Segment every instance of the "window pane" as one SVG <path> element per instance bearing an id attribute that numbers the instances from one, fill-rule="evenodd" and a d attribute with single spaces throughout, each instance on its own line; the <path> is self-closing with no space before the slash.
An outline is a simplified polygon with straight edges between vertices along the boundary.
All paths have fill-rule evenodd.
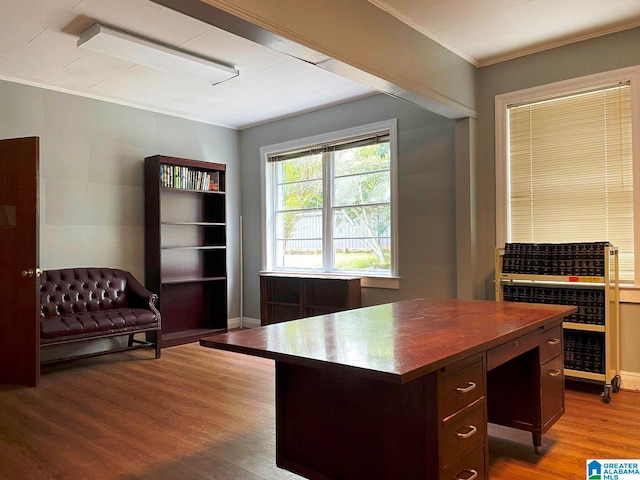
<path id="1" fill-rule="evenodd" d="M 322 213 L 319 209 L 314 211 L 294 212 L 276 212 L 276 238 L 284 240 L 291 239 L 322 239 Z"/>
<path id="2" fill-rule="evenodd" d="M 379 273 L 389 273 L 391 268 L 391 213 L 390 202 L 391 196 L 389 143 L 354 148 L 335 152 L 333 159 L 335 177 L 333 183 L 333 244 L 334 269 L 339 270 L 361 270 Z"/>
<path id="3" fill-rule="evenodd" d="M 339 206 L 356 205 L 376 203 L 388 203 L 390 200 L 390 173 L 388 170 L 379 172 L 341 177 L 335 179 L 334 186 L 335 191 L 334 196 L 334 205 Z"/>
<path id="4" fill-rule="evenodd" d="M 276 266 L 280 267 L 303 268 L 322 268 L 322 214 L 320 210 L 308 212 L 280 212 L 276 214 Z"/>
<path id="5" fill-rule="evenodd" d="M 390 205 L 354 207 L 334 208 L 333 229 L 334 237 L 333 242 L 334 268 L 342 270 L 370 270 L 389 272 L 391 263 L 390 210 Z"/>
<path id="6" fill-rule="evenodd" d="M 391 257 L 389 248 L 382 245 L 377 245 L 369 248 L 351 249 L 345 249 L 335 245 L 334 249 L 335 269 L 351 271 L 362 270 L 368 271 L 374 273 L 387 273 L 390 271 Z M 388 245 L 391 240 L 387 238 L 383 243 Z M 341 243 L 342 241 L 337 240 L 333 243 Z"/>
<path id="7" fill-rule="evenodd" d="M 383 170 L 389 170 L 390 166 L 390 144 L 387 142 L 379 144 L 353 148 L 334 152 L 335 172 L 336 177 Z"/>
<path id="8" fill-rule="evenodd" d="M 276 203 L 278 210 L 286 210 L 312 208 L 322 208 L 322 155 L 310 155 L 302 157 L 276 163 L 277 169 L 277 180 Z"/>
<path id="9" fill-rule="evenodd" d="M 322 269 L 323 263 L 321 245 L 321 241 L 305 240 L 276 240 L 276 267 L 281 268 L 304 269 Z M 314 248 L 315 244 L 319 248 Z"/>
<path id="10" fill-rule="evenodd" d="M 278 185 L 278 204 L 277 208 L 280 210 L 288 210 L 314 208 L 312 209 L 322 208 L 322 184 L 321 180 L 313 180 L 282 184 Z"/>
<path id="11" fill-rule="evenodd" d="M 318 179 L 322 178 L 322 154 L 316 154 L 278 162 L 276 164 L 279 170 L 279 181 L 285 183 L 314 179 Z"/>
<path id="12" fill-rule="evenodd" d="M 322 217 L 323 198 L 322 175 L 322 155 L 310 155 L 302 157 L 276 162 L 276 196 L 275 253 L 274 262 L 276 267 L 287 268 L 317 269 L 323 267 L 322 252 Z"/>
<path id="13" fill-rule="evenodd" d="M 291 149 L 267 154 L 267 162 L 269 183 L 266 188 L 268 247 L 268 268 L 322 271 L 364 270 L 380 274 L 390 274 L 393 270 L 391 260 L 395 240 L 392 236 L 392 173 L 391 144 L 393 136 L 391 131 L 377 125 L 368 132 L 364 129 L 357 135 L 350 137 L 335 136 L 332 141 L 320 140 L 317 144 L 291 143 Z"/>

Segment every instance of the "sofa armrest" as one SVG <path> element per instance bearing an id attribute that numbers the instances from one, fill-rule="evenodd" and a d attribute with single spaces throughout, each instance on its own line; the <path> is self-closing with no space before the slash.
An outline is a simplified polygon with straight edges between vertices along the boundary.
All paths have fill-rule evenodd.
<path id="1" fill-rule="evenodd" d="M 148 309 L 154 312 L 156 316 L 160 319 L 160 313 L 157 309 L 156 305 L 158 300 L 158 295 L 150 291 L 145 287 L 129 272 L 125 272 L 127 277 L 127 283 L 126 287 L 129 306 L 137 308 L 143 308 Z"/>

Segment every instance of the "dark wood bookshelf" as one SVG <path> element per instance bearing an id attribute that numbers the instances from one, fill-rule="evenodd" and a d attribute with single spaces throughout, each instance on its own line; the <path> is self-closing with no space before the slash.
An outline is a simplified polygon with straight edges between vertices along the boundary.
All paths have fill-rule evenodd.
<path id="1" fill-rule="evenodd" d="M 145 278 L 147 288 L 159 294 L 159 307 L 162 314 L 162 343 L 164 347 L 199 341 L 202 337 L 227 330 L 226 213 L 225 165 L 221 164 L 159 155 L 145 158 Z M 193 188 L 193 179 L 210 178 L 215 178 L 215 190 L 209 190 L 204 182 L 200 179 L 200 188 Z M 166 175 L 167 167 L 180 176 L 169 184 Z"/>

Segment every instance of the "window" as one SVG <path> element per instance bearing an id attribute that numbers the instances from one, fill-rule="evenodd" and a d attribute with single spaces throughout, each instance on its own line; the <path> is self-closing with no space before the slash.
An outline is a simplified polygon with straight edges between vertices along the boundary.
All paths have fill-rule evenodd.
<path id="1" fill-rule="evenodd" d="M 497 138 L 504 142 L 502 150 L 498 144 L 497 166 L 498 246 L 505 242 L 566 242 L 609 241 L 619 248 L 620 278 L 625 281 L 634 282 L 635 267 L 633 150 L 632 145 L 632 81 L 627 77 L 615 81 L 571 89 L 570 93 L 559 91 L 522 95 L 518 98 L 499 97 L 497 103 Z"/>
<path id="2" fill-rule="evenodd" d="M 395 231 L 395 122 L 382 122 L 373 125 L 263 148 L 265 187 L 265 264 L 267 270 L 279 270 L 336 273 L 355 273 L 367 276 L 396 276 Z"/>

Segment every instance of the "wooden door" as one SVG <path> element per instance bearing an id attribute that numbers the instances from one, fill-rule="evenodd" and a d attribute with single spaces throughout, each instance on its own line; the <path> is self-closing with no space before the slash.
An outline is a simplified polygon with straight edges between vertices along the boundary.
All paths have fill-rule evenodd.
<path id="1" fill-rule="evenodd" d="M 39 200 L 39 137 L 0 140 L 0 384 L 34 386 L 38 385 L 40 372 L 39 353 L 39 303 L 37 286 L 38 280 L 37 275 L 39 263 L 39 217 L 38 212 Z"/>

